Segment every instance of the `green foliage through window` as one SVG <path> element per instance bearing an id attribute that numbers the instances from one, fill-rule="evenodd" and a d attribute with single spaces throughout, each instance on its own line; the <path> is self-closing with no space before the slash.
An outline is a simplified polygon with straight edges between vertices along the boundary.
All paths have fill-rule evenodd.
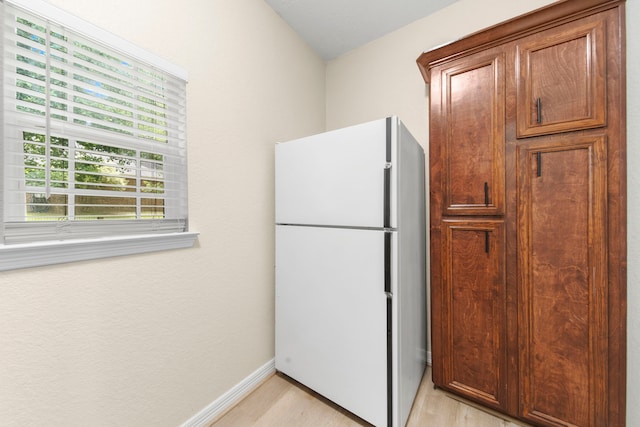
<path id="1" fill-rule="evenodd" d="M 76 219 L 113 219 L 164 218 L 164 200 L 157 197 L 164 194 L 164 155 L 108 145 L 51 136 L 48 157 L 46 139 L 44 134 L 23 131 L 24 173 L 26 186 L 30 189 L 26 197 L 26 213 L 29 220 L 54 220 L 67 219 L 71 215 Z M 49 182 L 51 194 L 47 199 L 44 190 L 47 184 L 47 169 L 50 173 Z M 77 192 L 64 191 L 69 189 L 81 191 Z"/>

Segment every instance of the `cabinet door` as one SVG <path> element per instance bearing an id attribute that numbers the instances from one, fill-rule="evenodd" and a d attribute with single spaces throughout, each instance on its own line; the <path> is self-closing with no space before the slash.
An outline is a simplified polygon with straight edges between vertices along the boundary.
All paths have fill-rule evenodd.
<path id="1" fill-rule="evenodd" d="M 602 126 L 606 124 L 606 81 L 605 22 L 601 15 L 595 15 L 574 23 L 563 25 L 526 38 L 517 43 L 517 50 L 519 71 L 517 86 L 517 137 L 525 137 Z"/>
<path id="2" fill-rule="evenodd" d="M 440 299 L 441 308 L 440 333 L 441 355 L 434 355 L 434 370 L 441 370 L 443 382 L 439 385 L 497 409 L 505 409 L 506 338 L 505 257 L 504 225 L 502 221 L 447 220 L 443 222 L 442 264 L 443 275 Z"/>
<path id="3" fill-rule="evenodd" d="M 605 135 L 594 136 L 552 137 L 520 146 L 518 152 L 519 195 L 518 200 L 518 269 L 520 276 L 518 320 L 519 324 L 520 368 L 519 372 L 521 416 L 536 423 L 554 426 L 607 426 L 607 307 L 606 208 L 607 204 Z"/>
<path id="4" fill-rule="evenodd" d="M 504 85 L 504 58 L 499 49 L 453 61 L 432 74 L 436 74 L 432 95 L 439 104 L 435 109 L 441 114 L 433 129 L 437 129 L 430 148 L 439 156 L 438 160 L 442 166 L 441 182 L 437 183 L 442 189 L 443 215 L 501 215 L 504 211 Z"/>

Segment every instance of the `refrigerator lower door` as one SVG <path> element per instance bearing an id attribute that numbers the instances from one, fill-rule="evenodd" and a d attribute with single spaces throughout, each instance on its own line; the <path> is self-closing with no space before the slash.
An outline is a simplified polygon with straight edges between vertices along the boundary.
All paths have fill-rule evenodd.
<path id="1" fill-rule="evenodd" d="M 316 227 L 276 226 L 276 369 L 289 376 L 372 424 L 386 427 L 388 398 L 387 375 L 387 297 L 385 293 L 384 232 L 372 230 L 338 229 Z"/>

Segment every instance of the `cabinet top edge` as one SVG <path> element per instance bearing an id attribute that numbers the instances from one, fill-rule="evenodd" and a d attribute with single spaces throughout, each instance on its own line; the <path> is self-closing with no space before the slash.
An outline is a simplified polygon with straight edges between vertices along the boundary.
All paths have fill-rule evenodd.
<path id="1" fill-rule="evenodd" d="M 459 39 L 434 48 L 421 54 L 416 61 L 420 71 L 426 83 L 429 84 L 429 69 L 441 62 L 479 50 L 489 48 L 537 31 L 552 25 L 572 18 L 595 13 L 623 5 L 626 0 L 562 0 L 502 22 Z"/>

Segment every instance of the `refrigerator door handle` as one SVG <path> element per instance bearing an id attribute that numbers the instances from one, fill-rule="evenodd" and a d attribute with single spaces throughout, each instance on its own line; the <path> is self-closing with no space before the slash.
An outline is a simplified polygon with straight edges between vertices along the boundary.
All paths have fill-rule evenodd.
<path id="1" fill-rule="evenodd" d="M 385 125 L 386 129 L 386 162 L 390 163 L 391 162 L 392 152 L 392 147 L 393 121 L 392 117 L 388 117 L 387 116 Z"/>
<path id="2" fill-rule="evenodd" d="M 392 267 L 391 265 L 392 255 L 391 257 L 392 245 L 392 232 L 384 232 L 384 290 L 387 295 L 391 294 Z"/>
<path id="3" fill-rule="evenodd" d="M 392 117 L 387 117 L 385 125 L 386 129 L 385 154 L 384 179 L 384 193 L 383 195 L 384 199 L 383 228 L 391 228 L 391 178 L 392 156 L 393 121 Z"/>
<path id="4" fill-rule="evenodd" d="M 384 170 L 384 188 L 383 199 L 384 197 L 383 205 L 384 203 L 383 212 L 383 228 L 391 228 L 391 193 L 391 163 L 386 163 Z"/>

